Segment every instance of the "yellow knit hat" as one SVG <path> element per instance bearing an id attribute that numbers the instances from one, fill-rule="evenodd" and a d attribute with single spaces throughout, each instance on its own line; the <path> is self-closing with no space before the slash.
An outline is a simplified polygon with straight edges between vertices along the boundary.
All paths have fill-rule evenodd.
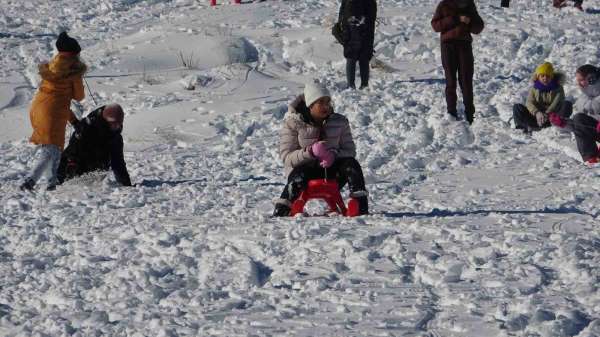
<path id="1" fill-rule="evenodd" d="M 537 76 L 542 75 L 547 75 L 551 77 L 553 77 L 554 73 L 554 70 L 552 64 L 548 62 L 544 62 L 544 63 L 540 65 L 536 68 L 535 73 Z"/>

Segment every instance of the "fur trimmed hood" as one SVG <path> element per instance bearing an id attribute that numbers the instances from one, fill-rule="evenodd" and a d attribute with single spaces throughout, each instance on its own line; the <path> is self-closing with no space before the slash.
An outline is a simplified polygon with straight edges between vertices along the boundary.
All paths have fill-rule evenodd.
<path id="1" fill-rule="evenodd" d="M 56 81 L 66 79 L 73 76 L 82 76 L 87 70 L 87 66 L 76 56 L 65 56 L 58 54 L 49 62 L 40 64 L 38 68 L 40 76 L 45 80 L 52 81 Z"/>

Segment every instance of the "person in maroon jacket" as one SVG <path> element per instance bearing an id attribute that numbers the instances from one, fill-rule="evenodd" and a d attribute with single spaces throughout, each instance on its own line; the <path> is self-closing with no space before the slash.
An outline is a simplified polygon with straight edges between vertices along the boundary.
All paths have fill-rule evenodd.
<path id="1" fill-rule="evenodd" d="M 458 72 L 458 82 L 462 91 L 465 110 L 465 116 L 470 125 L 473 121 L 475 110 L 473 102 L 473 86 L 472 82 L 474 69 L 474 61 L 472 49 L 472 39 L 471 34 L 478 34 L 484 29 L 484 23 L 477 11 L 474 0 L 442 0 L 437 7 L 431 23 L 434 30 L 441 33 L 441 52 L 442 64 L 445 72 L 446 86 L 445 92 L 448 114 L 459 120 L 456 107 L 457 103 L 456 85 Z"/>

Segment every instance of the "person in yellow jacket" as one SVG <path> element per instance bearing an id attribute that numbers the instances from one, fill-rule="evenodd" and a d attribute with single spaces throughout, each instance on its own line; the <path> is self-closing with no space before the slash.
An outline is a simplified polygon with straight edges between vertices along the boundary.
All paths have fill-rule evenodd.
<path id="1" fill-rule="evenodd" d="M 42 79 L 40 86 L 33 100 L 30 112 L 30 118 L 33 131 L 30 141 L 38 146 L 36 150 L 36 156 L 32 171 L 21 186 L 21 190 L 32 190 L 36 184 L 44 177 L 47 181 L 47 189 L 51 190 L 55 188 L 57 181 L 56 175 L 61 153 L 64 147 L 66 126 L 67 121 L 76 127 L 78 120 L 70 109 L 71 99 L 82 101 L 85 96 L 83 84 L 83 76 L 87 69 L 86 65 L 80 60 L 79 55 L 81 48 L 77 40 L 68 36 L 66 32 L 62 32 L 58 37 L 55 45 L 59 53 L 47 63 L 39 64 L 39 73 Z"/>

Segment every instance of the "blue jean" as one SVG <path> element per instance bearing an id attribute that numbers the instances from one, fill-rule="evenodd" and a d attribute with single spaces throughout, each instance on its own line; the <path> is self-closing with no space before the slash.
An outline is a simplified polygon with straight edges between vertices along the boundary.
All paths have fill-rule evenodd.
<path id="1" fill-rule="evenodd" d="M 35 154 L 34 165 L 30 175 L 29 174 L 28 180 L 32 180 L 35 184 L 44 179 L 49 186 L 55 186 L 57 183 L 57 171 L 60 160 L 61 152 L 58 146 L 51 144 L 44 144 L 37 147 Z"/>

